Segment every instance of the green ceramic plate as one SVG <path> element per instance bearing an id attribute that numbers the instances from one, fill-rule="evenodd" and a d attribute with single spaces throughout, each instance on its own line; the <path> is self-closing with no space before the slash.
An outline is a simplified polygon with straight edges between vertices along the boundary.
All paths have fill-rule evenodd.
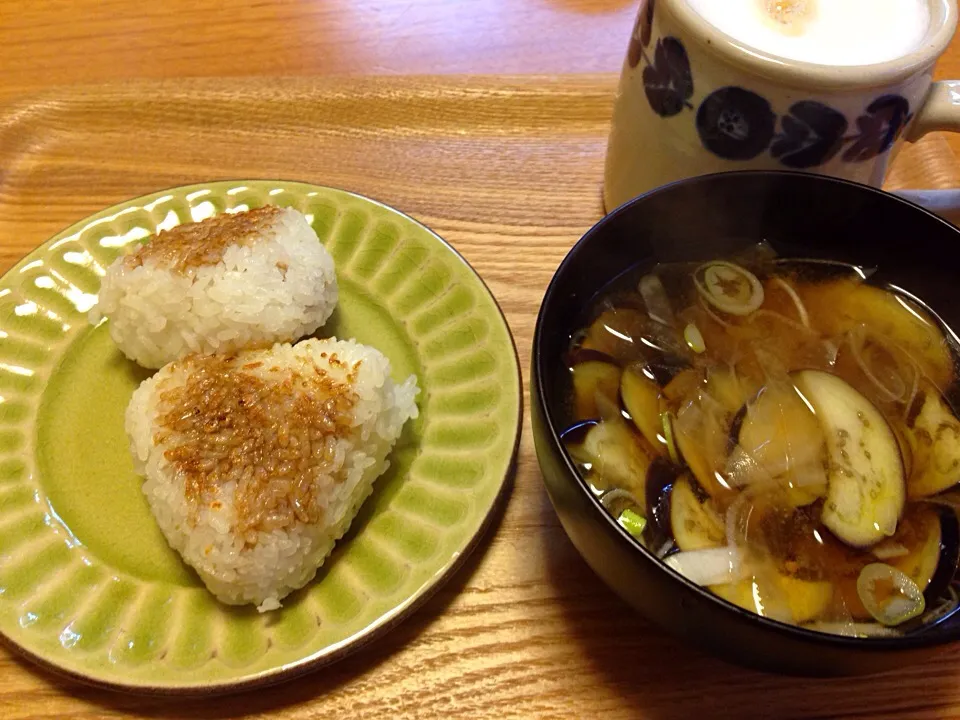
<path id="1" fill-rule="evenodd" d="M 146 692 L 225 692 L 280 680 L 333 661 L 390 627 L 420 604 L 455 569 L 479 537 L 507 483 L 520 432 L 521 394 L 516 352 L 505 320 L 483 282 L 450 246 L 414 220 L 380 204 L 343 191 L 290 182 L 246 181 L 209 183 L 160 192 L 107 209 L 65 230 L 28 256 L 0 280 L 0 633 L 15 647 L 41 663 L 87 682 Z M 407 428 L 392 457 L 392 467 L 313 583 L 287 598 L 281 611 L 266 614 L 219 605 L 167 544 L 154 523 L 129 457 L 122 416 L 133 389 L 148 374 L 119 354 L 103 325 L 92 329 L 85 317 L 96 298 L 103 269 L 128 245 L 160 229 L 232 209 L 269 204 L 293 206 L 304 212 L 336 260 L 340 287 L 340 308 L 322 332 L 373 344 L 390 357 L 397 380 L 416 372 L 421 389 L 419 419 Z"/>

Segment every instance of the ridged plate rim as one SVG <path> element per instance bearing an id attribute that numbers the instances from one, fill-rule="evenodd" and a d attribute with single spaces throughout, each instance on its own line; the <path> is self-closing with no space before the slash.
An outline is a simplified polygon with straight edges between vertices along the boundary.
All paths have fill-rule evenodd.
<path id="1" fill-rule="evenodd" d="M 167 195 L 176 194 L 182 197 L 213 189 L 268 185 L 296 192 L 331 193 L 369 204 L 396 217 L 400 222 L 425 234 L 460 265 L 492 304 L 492 317 L 497 318 L 510 344 L 512 363 L 500 373 L 508 373 L 516 387 L 515 426 L 512 430 L 509 457 L 502 458 L 503 470 L 496 489 L 486 506 L 477 514 L 475 526 L 458 549 L 442 562 L 430 578 L 401 602 L 349 637 L 308 654 L 298 660 L 227 680 L 193 683 L 153 684 L 85 672 L 57 662 L 55 658 L 36 652 L 9 635 L 5 627 L 0 627 L 0 640 L 4 646 L 52 673 L 93 686 L 135 694 L 201 696 L 230 694 L 284 682 L 331 664 L 361 649 L 390 631 L 424 604 L 456 573 L 475 550 L 505 504 L 515 470 L 523 423 L 523 383 L 516 343 L 502 309 L 482 277 L 456 249 L 433 230 L 400 210 L 372 198 L 340 188 L 275 178 L 220 180 L 168 187 L 114 204 L 73 223 L 33 250 L 0 277 L 0 286 L 4 286 L 9 278 L 31 264 L 44 258 L 58 242 L 77 235 L 90 226 L 130 208 L 141 208 Z M 42 386 L 37 392 L 42 396 L 44 391 Z M 55 368 L 64 355 L 62 351 Z"/>

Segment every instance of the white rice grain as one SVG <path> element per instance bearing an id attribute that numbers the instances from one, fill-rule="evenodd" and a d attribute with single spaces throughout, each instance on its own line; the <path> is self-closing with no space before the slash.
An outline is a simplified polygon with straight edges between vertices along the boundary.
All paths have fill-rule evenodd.
<path id="1" fill-rule="evenodd" d="M 262 612 L 278 608 L 283 597 L 311 580 L 372 491 L 374 480 L 390 466 L 387 458 L 406 421 L 417 416 L 415 376 L 398 385 L 391 380 L 389 360 L 374 348 L 334 338 L 329 340 L 307 340 L 297 345 L 278 344 L 269 350 L 246 350 L 229 359 L 206 358 L 181 360 L 165 367 L 136 390 L 126 411 L 126 427 L 137 472 L 147 477 L 142 487 L 152 512 L 170 545 L 194 568 L 210 591 L 226 604 L 256 604 Z M 352 405 L 335 420 L 348 430 L 304 437 L 302 424 L 286 413 L 276 411 L 269 417 L 281 419 L 263 428 L 276 448 L 305 447 L 310 466 L 299 478 L 310 477 L 310 494 L 320 508 L 317 522 L 288 519 L 271 527 L 269 513 L 243 531 L 238 500 L 244 478 L 263 476 L 264 487 L 280 487 L 296 477 L 279 477 L 277 467 L 290 467 L 255 454 L 234 456 L 224 464 L 225 453 L 212 452 L 226 468 L 216 486 L 198 499 L 187 490 L 192 471 L 207 458 L 177 459 L 187 437 L 169 422 L 170 398 L 185 388 L 203 363 L 223 362 L 246 373 L 265 389 L 297 387 L 297 378 L 323 374 L 349 388 Z M 197 406 L 200 427 L 219 433 L 217 442 L 230 443 L 230 422 L 215 410 Z M 237 431 L 240 443 L 252 437 L 248 427 Z M 325 402 L 324 398 L 310 397 L 309 402 Z"/>
<path id="2" fill-rule="evenodd" d="M 271 208 L 276 211 L 262 218 L 252 232 L 241 233 L 219 254 L 210 253 L 209 261 L 184 269 L 173 266 L 169 256 L 157 258 L 138 248 L 143 260 L 132 264 L 130 256 L 121 257 L 109 266 L 102 281 L 97 305 L 90 311 L 90 320 L 94 325 L 108 318 L 110 335 L 124 355 L 145 367 L 156 368 L 192 352 L 209 354 L 229 352 L 248 345 L 295 341 L 314 332 L 326 322 L 337 304 L 338 292 L 333 260 L 303 215 L 296 210 Z M 205 240 L 197 230 L 215 219 L 175 228 L 158 236 L 164 241 L 180 233 L 196 244 Z M 241 223 L 243 213 L 231 216 Z"/>

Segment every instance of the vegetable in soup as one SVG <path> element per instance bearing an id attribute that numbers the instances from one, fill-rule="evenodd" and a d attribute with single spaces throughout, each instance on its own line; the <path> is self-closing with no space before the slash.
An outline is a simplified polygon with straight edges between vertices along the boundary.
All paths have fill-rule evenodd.
<path id="1" fill-rule="evenodd" d="M 874 286 L 863 268 L 821 261 L 777 259 L 761 245 L 745 257 L 693 265 L 669 264 L 625 275 L 600 294 L 570 344 L 569 427 L 563 434 L 564 446 L 605 509 L 634 537 L 675 571 L 728 601 L 764 616 L 817 630 L 857 636 L 902 633 L 943 619 L 958 607 L 953 580 L 959 552 L 955 486 L 960 478 L 960 419 L 948 398 L 955 388 L 958 355 L 950 332 L 913 298 L 895 288 Z"/>

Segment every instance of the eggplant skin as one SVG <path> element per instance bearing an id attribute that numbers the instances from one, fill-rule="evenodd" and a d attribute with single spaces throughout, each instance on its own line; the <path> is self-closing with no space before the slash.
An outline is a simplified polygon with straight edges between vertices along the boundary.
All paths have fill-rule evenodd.
<path id="1" fill-rule="evenodd" d="M 626 409 L 635 425 L 652 447 L 662 447 L 659 437 L 662 428 L 661 411 L 660 388 L 651 380 L 644 375 L 640 369 L 628 368 L 622 374 L 619 388 L 621 405 Z"/>
<path id="2" fill-rule="evenodd" d="M 684 551 L 690 551 L 718 547 L 724 545 L 726 541 L 723 518 L 706 501 L 700 502 L 688 477 L 679 477 L 674 484 L 671 496 L 670 516 L 672 533 L 679 548 Z"/>
<path id="3" fill-rule="evenodd" d="M 906 492 L 903 462 L 896 436 L 879 410 L 866 398 L 845 381 L 827 372 L 808 370 L 796 373 L 792 376 L 795 386 L 813 409 L 824 432 L 828 459 L 828 488 L 821 519 L 824 524 L 839 540 L 852 547 L 868 547 L 894 534 L 906 500 Z"/>
<path id="4" fill-rule="evenodd" d="M 590 360 L 574 365 L 572 369 L 572 381 L 574 393 L 574 412 L 575 420 L 584 420 L 600 416 L 601 412 L 597 400 L 598 396 L 605 397 L 610 405 L 616 404 L 619 391 L 621 371 L 617 365 L 599 360 Z"/>

